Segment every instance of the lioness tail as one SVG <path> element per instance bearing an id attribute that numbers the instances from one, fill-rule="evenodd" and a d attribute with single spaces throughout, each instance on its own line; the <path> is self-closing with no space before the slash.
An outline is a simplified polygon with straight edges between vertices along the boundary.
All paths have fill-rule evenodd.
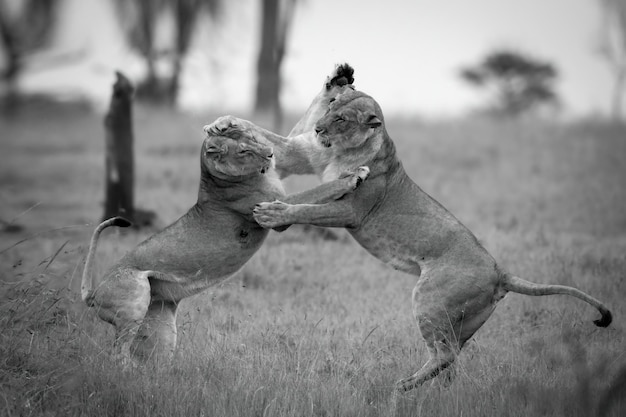
<path id="1" fill-rule="evenodd" d="M 526 295 L 536 296 L 560 294 L 573 296 L 587 302 L 598 309 L 602 317 L 598 320 L 594 320 L 594 324 L 600 327 L 606 327 L 610 325 L 612 321 L 612 313 L 598 300 L 575 288 L 561 285 L 549 285 L 539 284 L 527 281 L 519 277 L 509 274 L 504 274 L 502 284 L 502 286 L 505 290 Z"/>
<path id="2" fill-rule="evenodd" d="M 81 298 L 87 305 L 91 304 L 91 299 L 93 294 L 92 275 L 92 271 L 91 271 L 99 236 L 102 231 L 109 226 L 128 227 L 132 224 L 130 221 L 122 217 L 114 217 L 104 221 L 97 226 L 93 233 L 90 244 L 84 267 L 81 285 Z"/>

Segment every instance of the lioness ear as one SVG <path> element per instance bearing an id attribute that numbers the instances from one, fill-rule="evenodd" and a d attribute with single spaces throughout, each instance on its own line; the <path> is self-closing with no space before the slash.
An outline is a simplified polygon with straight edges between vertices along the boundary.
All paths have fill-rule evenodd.
<path id="1" fill-rule="evenodd" d="M 364 122 L 363 123 L 371 128 L 375 128 L 381 126 L 382 122 L 375 114 L 371 114 L 366 117 Z"/>

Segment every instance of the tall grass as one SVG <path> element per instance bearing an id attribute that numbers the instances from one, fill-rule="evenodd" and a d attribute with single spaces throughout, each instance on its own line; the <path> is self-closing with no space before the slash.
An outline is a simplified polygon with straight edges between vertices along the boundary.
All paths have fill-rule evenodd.
<path id="1" fill-rule="evenodd" d="M 0 154 L 1 198 L 0 217 L 25 227 L 20 233 L 0 235 L 0 415 L 293 416 L 567 416 L 624 416 L 626 384 L 625 332 L 623 326 L 626 260 L 625 166 L 626 148 L 623 128 L 593 123 L 570 125 L 490 122 L 483 120 L 444 122 L 387 121 L 409 175 L 469 226 L 503 266 L 533 281 L 574 285 L 605 301 L 613 310 L 615 322 L 609 329 L 598 329 L 590 322 L 598 312 L 573 298 L 508 296 L 457 359 L 456 377 L 448 387 L 441 377 L 407 394 L 395 393 L 394 382 L 418 370 L 427 355 L 411 316 L 410 293 L 416 279 L 385 267 L 343 234 L 331 242 L 295 229 L 273 235 L 243 270 L 223 284 L 182 302 L 178 323 L 180 345 L 172 362 L 125 368 L 111 359 L 112 329 L 79 301 L 78 283 L 88 236 L 101 213 L 103 160 L 100 119 L 89 113 L 62 115 L 44 120 L 34 115 L 7 121 Z M 140 107 L 136 121 L 139 206 L 156 210 L 163 225 L 180 216 L 194 201 L 197 188 L 197 154 L 202 123 L 211 122 Z M 106 231 L 98 249 L 98 267 L 101 272 L 151 232 Z M 311 178 L 289 178 L 286 186 L 296 189 L 315 184 Z"/>

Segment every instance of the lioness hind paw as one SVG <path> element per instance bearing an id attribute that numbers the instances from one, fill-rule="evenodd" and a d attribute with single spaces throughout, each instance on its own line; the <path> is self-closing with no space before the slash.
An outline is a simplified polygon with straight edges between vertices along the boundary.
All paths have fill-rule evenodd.
<path id="1" fill-rule="evenodd" d="M 411 390 L 415 388 L 415 385 L 410 377 L 396 382 L 395 387 L 397 391 L 402 392 L 406 392 Z"/>

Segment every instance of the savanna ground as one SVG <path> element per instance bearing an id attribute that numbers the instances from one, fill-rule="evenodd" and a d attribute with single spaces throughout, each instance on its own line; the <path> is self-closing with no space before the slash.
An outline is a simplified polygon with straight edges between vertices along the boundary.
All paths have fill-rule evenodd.
<path id="1" fill-rule="evenodd" d="M 388 119 L 387 124 L 408 174 L 468 226 L 500 263 L 515 273 L 537 282 L 573 285 L 606 302 L 614 314 L 614 324 L 603 330 L 592 325 L 598 311 L 579 300 L 564 296 L 535 297 L 509 294 L 457 359 L 457 379 L 447 388 L 437 379 L 407 394 L 395 394 L 393 382 L 416 371 L 427 358 L 412 317 L 410 295 L 416 279 L 383 266 L 342 232 L 337 240 L 326 240 L 295 227 L 281 234 L 272 232 L 264 246 L 240 272 L 221 285 L 183 302 L 179 314 L 179 348 L 173 363 L 123 369 L 110 358 L 113 330 L 80 302 L 78 289 L 88 239 L 103 210 L 103 131 L 100 117 L 85 111 L 32 110 L 0 121 L 0 217 L 3 221 L 0 245 L 0 415 L 179 416 L 620 416 L 626 415 L 626 334 L 624 325 L 626 285 L 626 129 L 595 122 L 568 124 L 469 120 L 433 122 Z M 178 218 L 196 201 L 202 125 L 218 116 L 192 117 L 152 108 L 138 108 L 135 115 L 137 207 L 157 211 L 162 226 Z M 101 238 L 97 260 L 100 273 L 153 231 L 123 232 L 110 228 Z M 288 178 L 287 189 L 296 190 L 316 184 L 313 178 Z"/>

